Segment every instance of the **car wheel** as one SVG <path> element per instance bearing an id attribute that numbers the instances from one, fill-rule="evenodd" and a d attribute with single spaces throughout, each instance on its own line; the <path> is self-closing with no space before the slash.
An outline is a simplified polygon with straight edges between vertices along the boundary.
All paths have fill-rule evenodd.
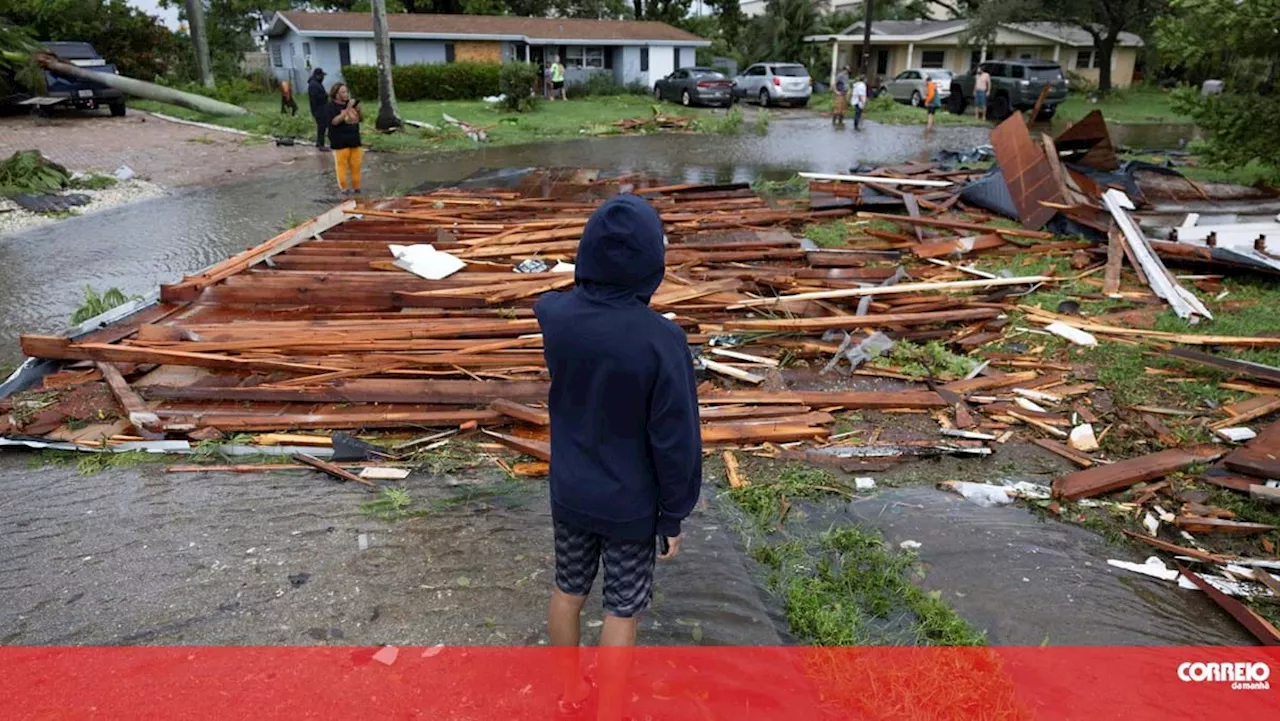
<path id="1" fill-rule="evenodd" d="M 661 101 L 663 98 L 660 87 L 655 84 L 653 91 L 654 96 L 656 100 Z"/>
<path id="2" fill-rule="evenodd" d="M 125 116 L 127 111 L 125 102 L 124 101 L 112 103 L 109 106 L 111 116 L 116 117 L 121 117 Z"/>
<path id="3" fill-rule="evenodd" d="M 798 108 L 803 108 L 807 107 L 808 103 L 808 99 L 804 99 L 795 102 L 794 105 Z"/>
<path id="4" fill-rule="evenodd" d="M 954 114 L 963 114 L 966 108 L 966 103 L 963 91 L 959 86 L 953 86 L 949 97 L 947 103 L 949 111 Z"/>
<path id="5" fill-rule="evenodd" d="M 692 100 L 690 94 L 687 90 L 683 90 L 681 96 L 681 104 L 687 107 L 692 104 Z"/>
<path id="6" fill-rule="evenodd" d="M 768 89 L 761 89 L 759 96 L 759 105 L 762 107 L 768 107 L 770 103 L 770 95 Z"/>
<path id="7" fill-rule="evenodd" d="M 914 107 L 920 107 L 923 101 L 921 95 L 919 91 L 914 91 L 910 98 L 910 105 Z"/>
<path id="8" fill-rule="evenodd" d="M 996 97 L 991 101 L 989 109 L 989 114 L 992 120 L 1002 121 L 1010 116 L 1012 110 L 1008 96 L 1001 95 Z"/>

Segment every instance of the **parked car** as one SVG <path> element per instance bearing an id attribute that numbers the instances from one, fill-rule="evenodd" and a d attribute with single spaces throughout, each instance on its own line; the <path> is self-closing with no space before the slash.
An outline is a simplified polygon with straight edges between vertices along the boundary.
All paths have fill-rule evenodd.
<path id="1" fill-rule="evenodd" d="M 953 74 L 950 70 L 917 68 L 904 71 L 885 84 L 885 90 L 895 101 L 908 103 L 916 107 L 923 107 L 926 94 L 926 84 L 928 79 L 933 79 L 936 83 L 940 101 L 945 101 L 950 94 L 951 83 Z"/>
<path id="2" fill-rule="evenodd" d="M 758 63 L 749 67 L 734 80 L 733 93 L 735 98 L 758 102 L 762 106 L 768 106 L 772 104 L 791 104 L 802 107 L 807 105 L 812 94 L 812 80 L 805 66 L 795 63 L 774 63 Z"/>
<path id="3" fill-rule="evenodd" d="M 1050 88 L 1036 119 L 1045 120 L 1052 118 L 1058 105 L 1068 98 L 1068 82 L 1059 63 L 1036 60 L 1006 60 L 1002 61 L 990 61 L 980 64 L 991 76 L 991 88 L 988 94 L 987 114 L 991 119 L 999 121 L 1008 117 L 1012 112 L 1030 110 L 1034 108 L 1045 85 Z M 973 102 L 976 73 L 972 71 L 952 79 L 948 109 L 957 114 L 962 113 Z"/>
<path id="4" fill-rule="evenodd" d="M 62 97 L 67 99 L 59 106 L 87 109 L 109 108 L 112 116 L 123 116 L 127 113 L 125 97 L 120 91 L 95 82 L 62 76 L 46 70 L 45 77 L 47 89 L 45 94 L 50 97 Z M 44 48 L 69 64 L 99 72 L 118 74 L 115 66 L 107 62 L 88 42 L 45 42 Z"/>
<path id="5" fill-rule="evenodd" d="M 657 81 L 654 86 L 655 96 L 660 100 L 669 100 L 687 106 L 698 104 L 728 107 L 733 101 L 731 92 L 733 83 L 728 77 L 716 69 L 701 67 L 681 68 Z"/>

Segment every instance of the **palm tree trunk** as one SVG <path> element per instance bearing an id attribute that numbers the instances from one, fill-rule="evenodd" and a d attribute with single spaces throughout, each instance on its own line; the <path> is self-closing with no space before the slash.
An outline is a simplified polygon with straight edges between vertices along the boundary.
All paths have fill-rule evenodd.
<path id="1" fill-rule="evenodd" d="M 205 25 L 205 20 L 203 0 L 186 0 L 186 13 L 190 34 L 195 55 L 197 70 L 202 83 L 206 88 L 214 89 L 216 85 L 212 69 Z"/>
<path id="2" fill-rule="evenodd" d="M 241 107 L 194 94 L 119 75 L 90 70 L 57 60 L 55 56 L 47 53 L 36 53 L 35 57 L 41 66 L 57 74 L 102 84 L 116 89 L 129 95 L 188 108 L 196 111 L 213 115 L 248 115 L 249 111 Z"/>
<path id="3" fill-rule="evenodd" d="M 379 87 L 379 97 L 380 105 L 375 127 L 380 130 L 389 130 L 403 125 L 398 109 L 393 83 L 388 23 L 385 0 L 372 0 L 373 29 L 375 38 Z"/>

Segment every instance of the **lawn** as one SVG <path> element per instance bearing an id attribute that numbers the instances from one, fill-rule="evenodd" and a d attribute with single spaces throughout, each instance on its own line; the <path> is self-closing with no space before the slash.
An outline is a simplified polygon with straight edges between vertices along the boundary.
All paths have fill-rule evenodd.
<path id="1" fill-rule="evenodd" d="M 443 118 L 444 114 L 487 130 L 490 145 L 518 144 L 605 134 L 616 131 L 611 125 L 618 120 L 649 117 L 655 114 L 694 116 L 699 121 L 695 128 L 699 132 L 736 132 L 742 128 L 740 111 L 727 114 L 725 110 L 691 109 L 667 103 L 658 103 L 646 96 L 626 95 L 541 103 L 535 111 L 524 113 L 506 112 L 482 101 L 420 101 L 399 103 L 402 118 L 433 124 L 439 129 L 433 131 L 408 126 L 395 134 L 379 134 L 373 128 L 376 112 L 372 107 L 366 114 L 362 128 L 365 145 L 375 150 L 399 151 L 467 149 L 476 143 L 451 127 Z M 290 135 L 308 139 L 314 136 L 314 122 L 305 108 L 295 118 L 279 114 L 279 98 L 273 94 L 261 94 L 241 103 L 252 115 L 229 117 L 210 116 L 178 107 L 147 101 L 133 101 L 133 107 L 267 135 Z"/>
<path id="2" fill-rule="evenodd" d="M 1076 121 L 1095 109 L 1102 110 L 1107 122 L 1130 124 L 1153 124 L 1192 123 L 1191 119 L 1174 111 L 1170 104 L 1170 92 L 1146 86 L 1114 91 L 1099 102 L 1090 102 L 1088 95 L 1083 93 L 1072 93 L 1058 109 L 1057 118 L 1067 121 Z"/>

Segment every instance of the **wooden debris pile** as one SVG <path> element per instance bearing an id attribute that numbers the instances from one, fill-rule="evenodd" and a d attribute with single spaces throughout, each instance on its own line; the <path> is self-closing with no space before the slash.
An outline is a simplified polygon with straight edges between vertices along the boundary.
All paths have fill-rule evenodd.
<path id="1" fill-rule="evenodd" d="M 621 129 L 623 132 L 648 133 L 663 131 L 689 131 L 695 120 L 692 116 L 679 116 L 656 112 L 648 116 L 622 119 L 614 122 L 613 127 Z"/>

